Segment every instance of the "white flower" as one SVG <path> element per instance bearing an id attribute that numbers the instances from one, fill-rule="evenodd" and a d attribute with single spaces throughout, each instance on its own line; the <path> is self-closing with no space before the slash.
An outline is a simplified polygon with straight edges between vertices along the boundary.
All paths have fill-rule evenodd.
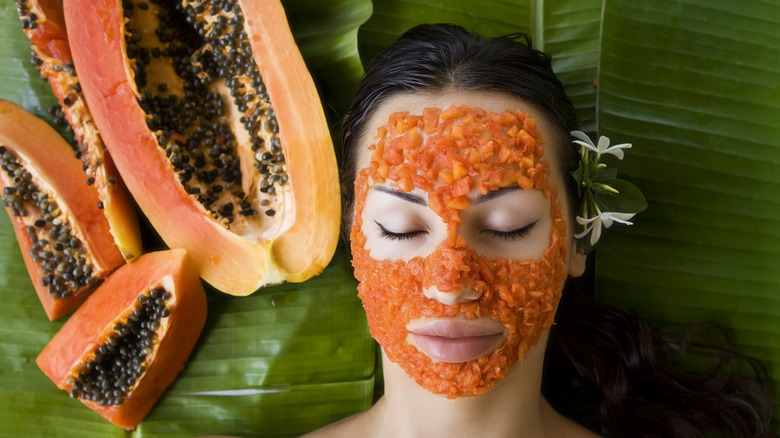
<path id="1" fill-rule="evenodd" d="M 576 221 L 581 225 L 585 226 L 584 232 L 573 235 L 578 239 L 583 237 L 592 230 L 590 241 L 591 246 L 595 246 L 601 236 L 602 228 L 609 228 L 615 222 L 616 222 L 628 225 L 632 225 L 632 222 L 628 221 L 636 214 L 634 213 L 601 212 L 592 218 L 588 219 L 578 216 L 576 217 Z"/>
<path id="2" fill-rule="evenodd" d="M 618 144 L 610 147 L 610 140 L 607 136 L 602 136 L 599 138 L 598 145 L 594 145 L 591 139 L 583 131 L 572 131 L 570 134 L 580 140 L 574 140 L 574 143 L 597 153 L 599 156 L 603 153 L 611 154 L 622 160 L 624 155 L 622 149 L 631 147 L 633 146 L 629 143 Z"/>

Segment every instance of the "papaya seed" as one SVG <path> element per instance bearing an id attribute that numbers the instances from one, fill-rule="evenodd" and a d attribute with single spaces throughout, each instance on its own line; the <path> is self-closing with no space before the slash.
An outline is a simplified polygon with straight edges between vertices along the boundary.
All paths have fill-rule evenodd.
<path id="1" fill-rule="evenodd" d="M 248 41 L 240 8 L 234 1 L 205 2 L 198 0 L 138 2 L 123 0 L 124 15 L 129 19 L 125 25 L 126 54 L 132 66 L 139 95 L 139 104 L 147 116 L 147 126 L 155 135 L 185 191 L 198 201 L 220 222 L 227 226 L 235 219 L 235 211 L 249 218 L 257 215 L 260 201 L 274 195 L 289 179 L 279 136 L 278 122 Z M 245 147 L 253 152 L 246 156 L 254 160 L 250 168 L 258 177 L 242 174 L 242 152 Z M 240 125 L 231 126 L 227 118 L 230 104 L 239 114 Z M 147 71 L 173 71 L 177 77 L 147 78 Z M 214 91 L 221 82 L 228 89 L 224 96 Z M 156 28 L 139 32 L 140 27 L 155 23 Z M 256 191 L 246 194 L 242 188 L 247 186 Z M 242 129 L 246 132 L 238 136 L 232 129 Z M 248 184 L 245 180 L 255 178 L 256 182 Z"/>
<path id="2" fill-rule="evenodd" d="M 149 290 L 139 296 L 132 314 L 123 322 L 116 322 L 113 327 L 114 333 L 103 343 L 96 348 L 94 358 L 85 364 L 82 371 L 76 377 L 69 380 L 73 385 L 70 393 L 71 397 L 94 401 L 102 406 L 122 404 L 137 380 L 146 369 L 146 362 L 155 342 L 156 329 L 160 327 L 160 321 L 171 314 L 166 303 L 172 295 L 160 286 Z"/>
<path id="3" fill-rule="evenodd" d="M 49 195 L 34 182 L 31 173 L 25 169 L 15 154 L 4 146 L 0 146 L 0 165 L 7 176 L 6 181 L 11 183 L 3 189 L 3 203 L 10 208 L 12 215 L 23 218 L 28 239 L 32 244 L 29 251 L 32 262 L 38 264 L 42 277 L 40 282 L 54 298 L 67 298 L 80 289 L 90 285 L 96 280 L 91 275 L 92 270 L 91 263 L 84 256 L 83 252 L 76 252 L 81 246 L 81 242 L 73 233 L 71 226 L 66 217 L 62 215 L 56 201 L 50 200 Z M 72 272 L 77 265 L 88 269 L 75 276 Z"/>

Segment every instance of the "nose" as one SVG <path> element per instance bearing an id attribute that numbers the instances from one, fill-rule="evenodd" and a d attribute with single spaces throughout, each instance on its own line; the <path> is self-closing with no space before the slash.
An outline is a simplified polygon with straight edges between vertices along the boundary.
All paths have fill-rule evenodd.
<path id="1" fill-rule="evenodd" d="M 443 304 L 448 305 L 472 301 L 479 299 L 482 293 L 471 288 L 462 288 L 457 291 L 451 292 L 445 292 L 439 291 L 434 285 L 423 289 L 423 294 L 428 298 L 433 299 Z"/>
<path id="2" fill-rule="evenodd" d="M 450 305 L 477 300 L 482 294 L 484 284 L 479 277 L 480 270 L 475 258 L 475 253 L 464 247 L 456 247 L 448 245 L 441 245 L 432 254 L 425 259 L 423 269 L 424 296 L 446 305 Z"/>

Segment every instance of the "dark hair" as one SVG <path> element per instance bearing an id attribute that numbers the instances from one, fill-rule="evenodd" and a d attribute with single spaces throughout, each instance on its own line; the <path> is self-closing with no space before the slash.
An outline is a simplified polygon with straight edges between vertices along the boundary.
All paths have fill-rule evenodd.
<path id="1" fill-rule="evenodd" d="M 595 302 L 571 279 L 567 284 L 558 312 L 558 323 L 551 329 L 542 392 L 555 408 L 597 431 L 629 437 L 648 436 L 694 437 L 718 433 L 722 436 L 761 437 L 770 435 L 771 405 L 768 394 L 762 385 L 766 372 L 759 362 L 736 353 L 728 344 L 710 348 L 688 341 L 653 332 L 645 321 L 632 312 Z M 571 143 L 570 131 L 577 128 L 576 115 L 572 104 L 554 73 L 548 55 L 531 48 L 530 38 L 522 33 L 487 40 L 454 24 L 419 25 L 408 31 L 373 61 L 366 72 L 342 126 L 342 180 L 346 220 L 351 216 L 356 166 L 354 160 L 366 124 L 377 107 L 392 96 L 407 92 L 433 92 L 451 89 L 492 91 L 520 98 L 537 108 L 554 127 L 556 150 L 565 176 L 577 166 L 578 155 Z M 682 372 L 661 358 L 698 347 L 699 352 L 712 353 L 716 359 L 711 370 L 701 373 Z M 757 378 L 740 377 L 730 369 L 736 358 L 754 372 Z M 575 213 L 577 198 L 573 178 L 567 178 L 567 192 Z"/>

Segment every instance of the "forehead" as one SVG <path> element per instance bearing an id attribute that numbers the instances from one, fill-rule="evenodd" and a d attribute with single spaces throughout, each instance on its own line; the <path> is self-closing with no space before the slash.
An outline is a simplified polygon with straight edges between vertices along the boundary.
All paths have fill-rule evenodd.
<path id="1" fill-rule="evenodd" d="M 367 123 L 360 142 L 360 149 L 357 155 L 356 168 L 361 169 L 369 165 L 371 155 L 367 147 L 374 143 L 378 127 L 386 125 L 391 114 L 402 111 L 412 114 L 422 114 L 424 107 L 431 107 L 445 109 L 453 104 L 481 108 L 488 112 L 500 113 L 506 110 L 514 111 L 518 110 L 526 112 L 528 116 L 534 118 L 538 129 L 547 142 L 545 146 L 545 159 L 552 162 L 557 160 L 556 154 L 549 152 L 550 144 L 556 140 L 552 127 L 538 109 L 518 98 L 499 93 L 482 91 L 449 91 L 434 93 L 405 93 L 396 95 L 383 102 L 376 110 Z"/>

